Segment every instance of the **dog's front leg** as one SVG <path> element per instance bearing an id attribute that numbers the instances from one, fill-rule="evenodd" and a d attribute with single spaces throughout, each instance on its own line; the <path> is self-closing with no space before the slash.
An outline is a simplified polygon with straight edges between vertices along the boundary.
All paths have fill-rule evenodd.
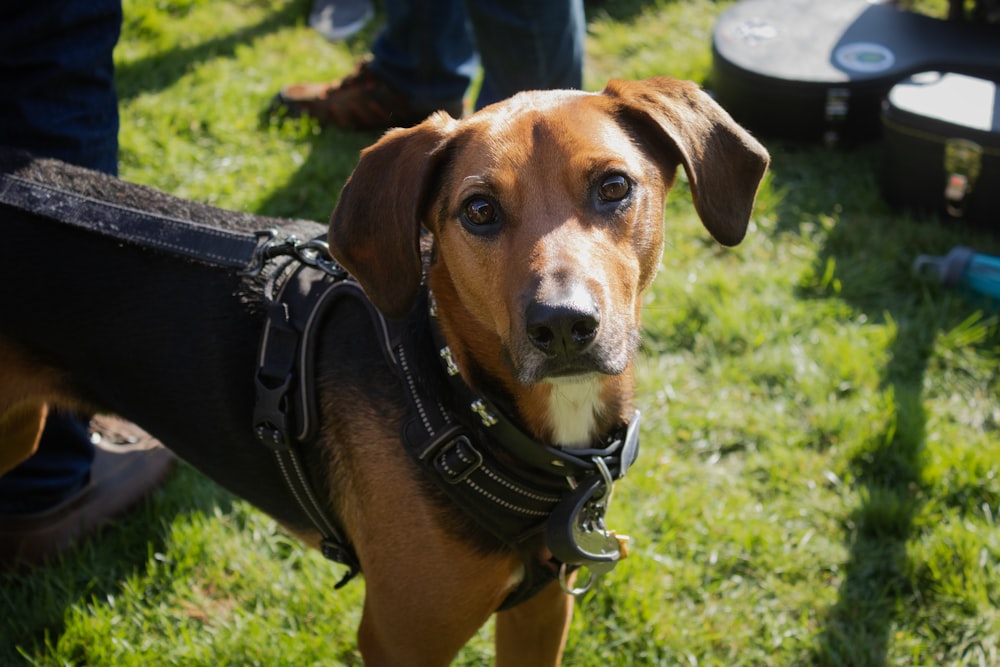
<path id="1" fill-rule="evenodd" d="M 496 657 L 496 667 L 554 667 L 560 664 L 573 611 L 574 599 L 564 591 L 558 582 L 553 582 L 534 597 L 519 605 L 497 614 L 495 631 Z"/>
<path id="2" fill-rule="evenodd" d="M 391 551 L 397 558 L 384 558 L 379 554 L 367 561 L 362 554 L 362 568 L 365 573 L 366 597 L 357 641 L 366 667 L 447 667 L 458 652 L 490 617 L 509 589 L 510 574 L 517 565 L 516 558 L 479 557 L 473 552 L 462 552 L 455 548 L 436 550 L 437 544 L 425 544 L 409 553 L 407 544 L 399 544 Z M 533 665 L 538 663 L 527 661 L 520 665 Z"/>

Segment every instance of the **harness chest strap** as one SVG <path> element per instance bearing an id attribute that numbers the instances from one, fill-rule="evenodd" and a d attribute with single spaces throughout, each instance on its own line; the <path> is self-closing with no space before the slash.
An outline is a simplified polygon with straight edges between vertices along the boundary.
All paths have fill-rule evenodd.
<path id="1" fill-rule="evenodd" d="M 345 280 L 345 275 L 292 262 L 275 272 L 275 281 L 285 276 L 279 291 L 270 303 L 260 345 L 255 383 L 257 395 L 252 426 L 257 439 L 272 450 L 285 483 L 303 513 L 322 537 L 321 552 L 329 559 L 347 566 L 348 570 L 336 587 L 341 587 L 360 572 L 360 562 L 337 520 L 328 513 L 327 504 L 317 495 L 299 451 L 299 445 L 317 437 L 316 403 L 313 396 L 315 335 L 326 312 L 347 292 L 361 289 L 352 281 Z"/>

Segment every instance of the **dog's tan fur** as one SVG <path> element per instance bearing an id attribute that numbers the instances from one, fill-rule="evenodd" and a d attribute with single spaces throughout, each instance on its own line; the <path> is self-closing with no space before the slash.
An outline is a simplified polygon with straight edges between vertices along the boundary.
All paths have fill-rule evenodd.
<path id="1" fill-rule="evenodd" d="M 520 422 L 539 440 L 565 447 L 591 446 L 632 415 L 633 357 L 638 341 L 642 296 L 656 274 L 663 250 L 663 205 L 679 164 L 685 170 L 699 216 L 716 240 L 729 246 L 741 241 L 768 158 L 766 151 L 693 83 L 654 78 L 643 82 L 612 81 L 602 94 L 562 91 L 524 93 L 458 122 L 440 114 L 415 127 L 391 131 L 364 152 L 333 213 L 328 237 L 335 256 L 360 282 L 373 302 L 389 317 L 406 317 L 419 291 L 426 259 L 420 252 L 422 227 L 434 238 L 426 282 L 435 297 L 440 326 L 466 382 L 480 391 L 500 392 L 511 400 Z M 470 523 L 430 494 L 399 442 L 400 407 L 380 405 L 365 391 L 337 376 L 336 393 L 321 392 L 326 455 L 336 481 L 330 500 L 361 562 L 367 589 L 358 641 L 367 666 L 445 666 L 518 585 L 524 574 L 521 557 L 505 548 L 487 549 L 465 532 Z M 559 665 L 573 608 L 572 598 L 555 582 L 528 601 L 496 615 L 496 664 L 509 667 L 537 667 Z M 8 462 L 32 451 L 46 402 L 65 403 L 59 372 L 34 367 L 25 353 L 0 342 L 0 426 Z M 598 324 L 586 352 L 566 354 L 562 367 L 528 335 L 531 308 L 562 304 L 592 313 Z M 475 222 L 489 222 L 486 234 L 461 220 L 471 214 Z M 316 544 L 319 536 L 298 530 L 305 542 Z M 477 216 L 498 212 L 497 225 Z M 537 558 L 549 557 L 541 544 Z"/>

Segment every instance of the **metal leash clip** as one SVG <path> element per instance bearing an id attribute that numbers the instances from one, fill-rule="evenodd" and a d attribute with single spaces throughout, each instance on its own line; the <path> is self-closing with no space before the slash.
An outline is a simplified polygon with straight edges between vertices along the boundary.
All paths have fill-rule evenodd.
<path id="1" fill-rule="evenodd" d="M 619 561 L 627 556 L 628 537 L 619 535 L 606 529 L 604 518 L 612 495 L 613 479 L 604 458 L 595 457 L 594 462 L 600 474 L 585 480 L 555 509 L 546 525 L 546 542 L 555 559 L 561 562 L 559 580 L 564 590 L 571 595 L 580 595 L 591 589 L 597 577 L 611 571 Z M 566 578 L 571 566 L 585 567 L 589 572 L 590 578 L 583 586 L 571 588 Z"/>
<path id="2" fill-rule="evenodd" d="M 277 241 L 277 231 L 272 229 L 253 232 L 258 242 L 250 262 L 244 272 L 247 276 L 255 276 L 261 273 L 267 261 L 276 257 L 283 256 L 291 257 L 306 266 L 318 269 L 336 278 L 346 278 L 347 273 L 332 256 L 328 243 L 319 238 L 313 239 L 303 242 L 293 235 L 287 237 L 282 241 Z"/>

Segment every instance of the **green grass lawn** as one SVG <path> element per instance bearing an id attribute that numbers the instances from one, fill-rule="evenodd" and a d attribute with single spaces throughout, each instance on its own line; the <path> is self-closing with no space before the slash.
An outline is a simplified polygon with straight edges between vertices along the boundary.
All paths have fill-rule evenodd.
<path id="1" fill-rule="evenodd" d="M 747 240 L 734 250 L 717 247 L 701 227 L 682 181 L 666 208 L 666 255 L 645 309 L 646 340 L 639 364 L 639 406 L 643 412 L 642 457 L 616 493 L 609 524 L 633 538 L 632 555 L 579 603 L 564 663 L 577 667 L 649 665 L 1000 665 L 1000 323 L 995 309 L 911 276 L 910 263 L 920 253 L 942 254 L 960 243 L 1000 256 L 1000 235 L 890 213 L 878 194 L 878 144 L 834 151 L 767 140 L 774 166 L 762 190 Z M 0 574 L 0 665 L 361 665 L 353 640 L 365 584 L 332 590 L 342 572 L 284 535 L 271 520 L 184 466 L 142 509 L 29 577 Z M 122 114 L 121 176 L 226 208 L 326 220 L 358 155 L 374 136 L 320 131 L 307 121 L 274 123 L 265 112 L 272 94 L 285 82 L 342 76 L 365 54 L 378 25 L 344 44 L 329 45 L 305 26 L 306 0 L 126 0 L 126 23 L 117 53 Z M 729 3 L 704 0 L 610 0 L 590 8 L 586 88 L 599 89 L 609 77 L 677 76 L 711 84 L 710 28 Z M 460 654 L 456 665 L 488 665 L 492 651 L 489 626 Z M 943 13 L 944 0 L 920 3 L 923 10 Z"/>

